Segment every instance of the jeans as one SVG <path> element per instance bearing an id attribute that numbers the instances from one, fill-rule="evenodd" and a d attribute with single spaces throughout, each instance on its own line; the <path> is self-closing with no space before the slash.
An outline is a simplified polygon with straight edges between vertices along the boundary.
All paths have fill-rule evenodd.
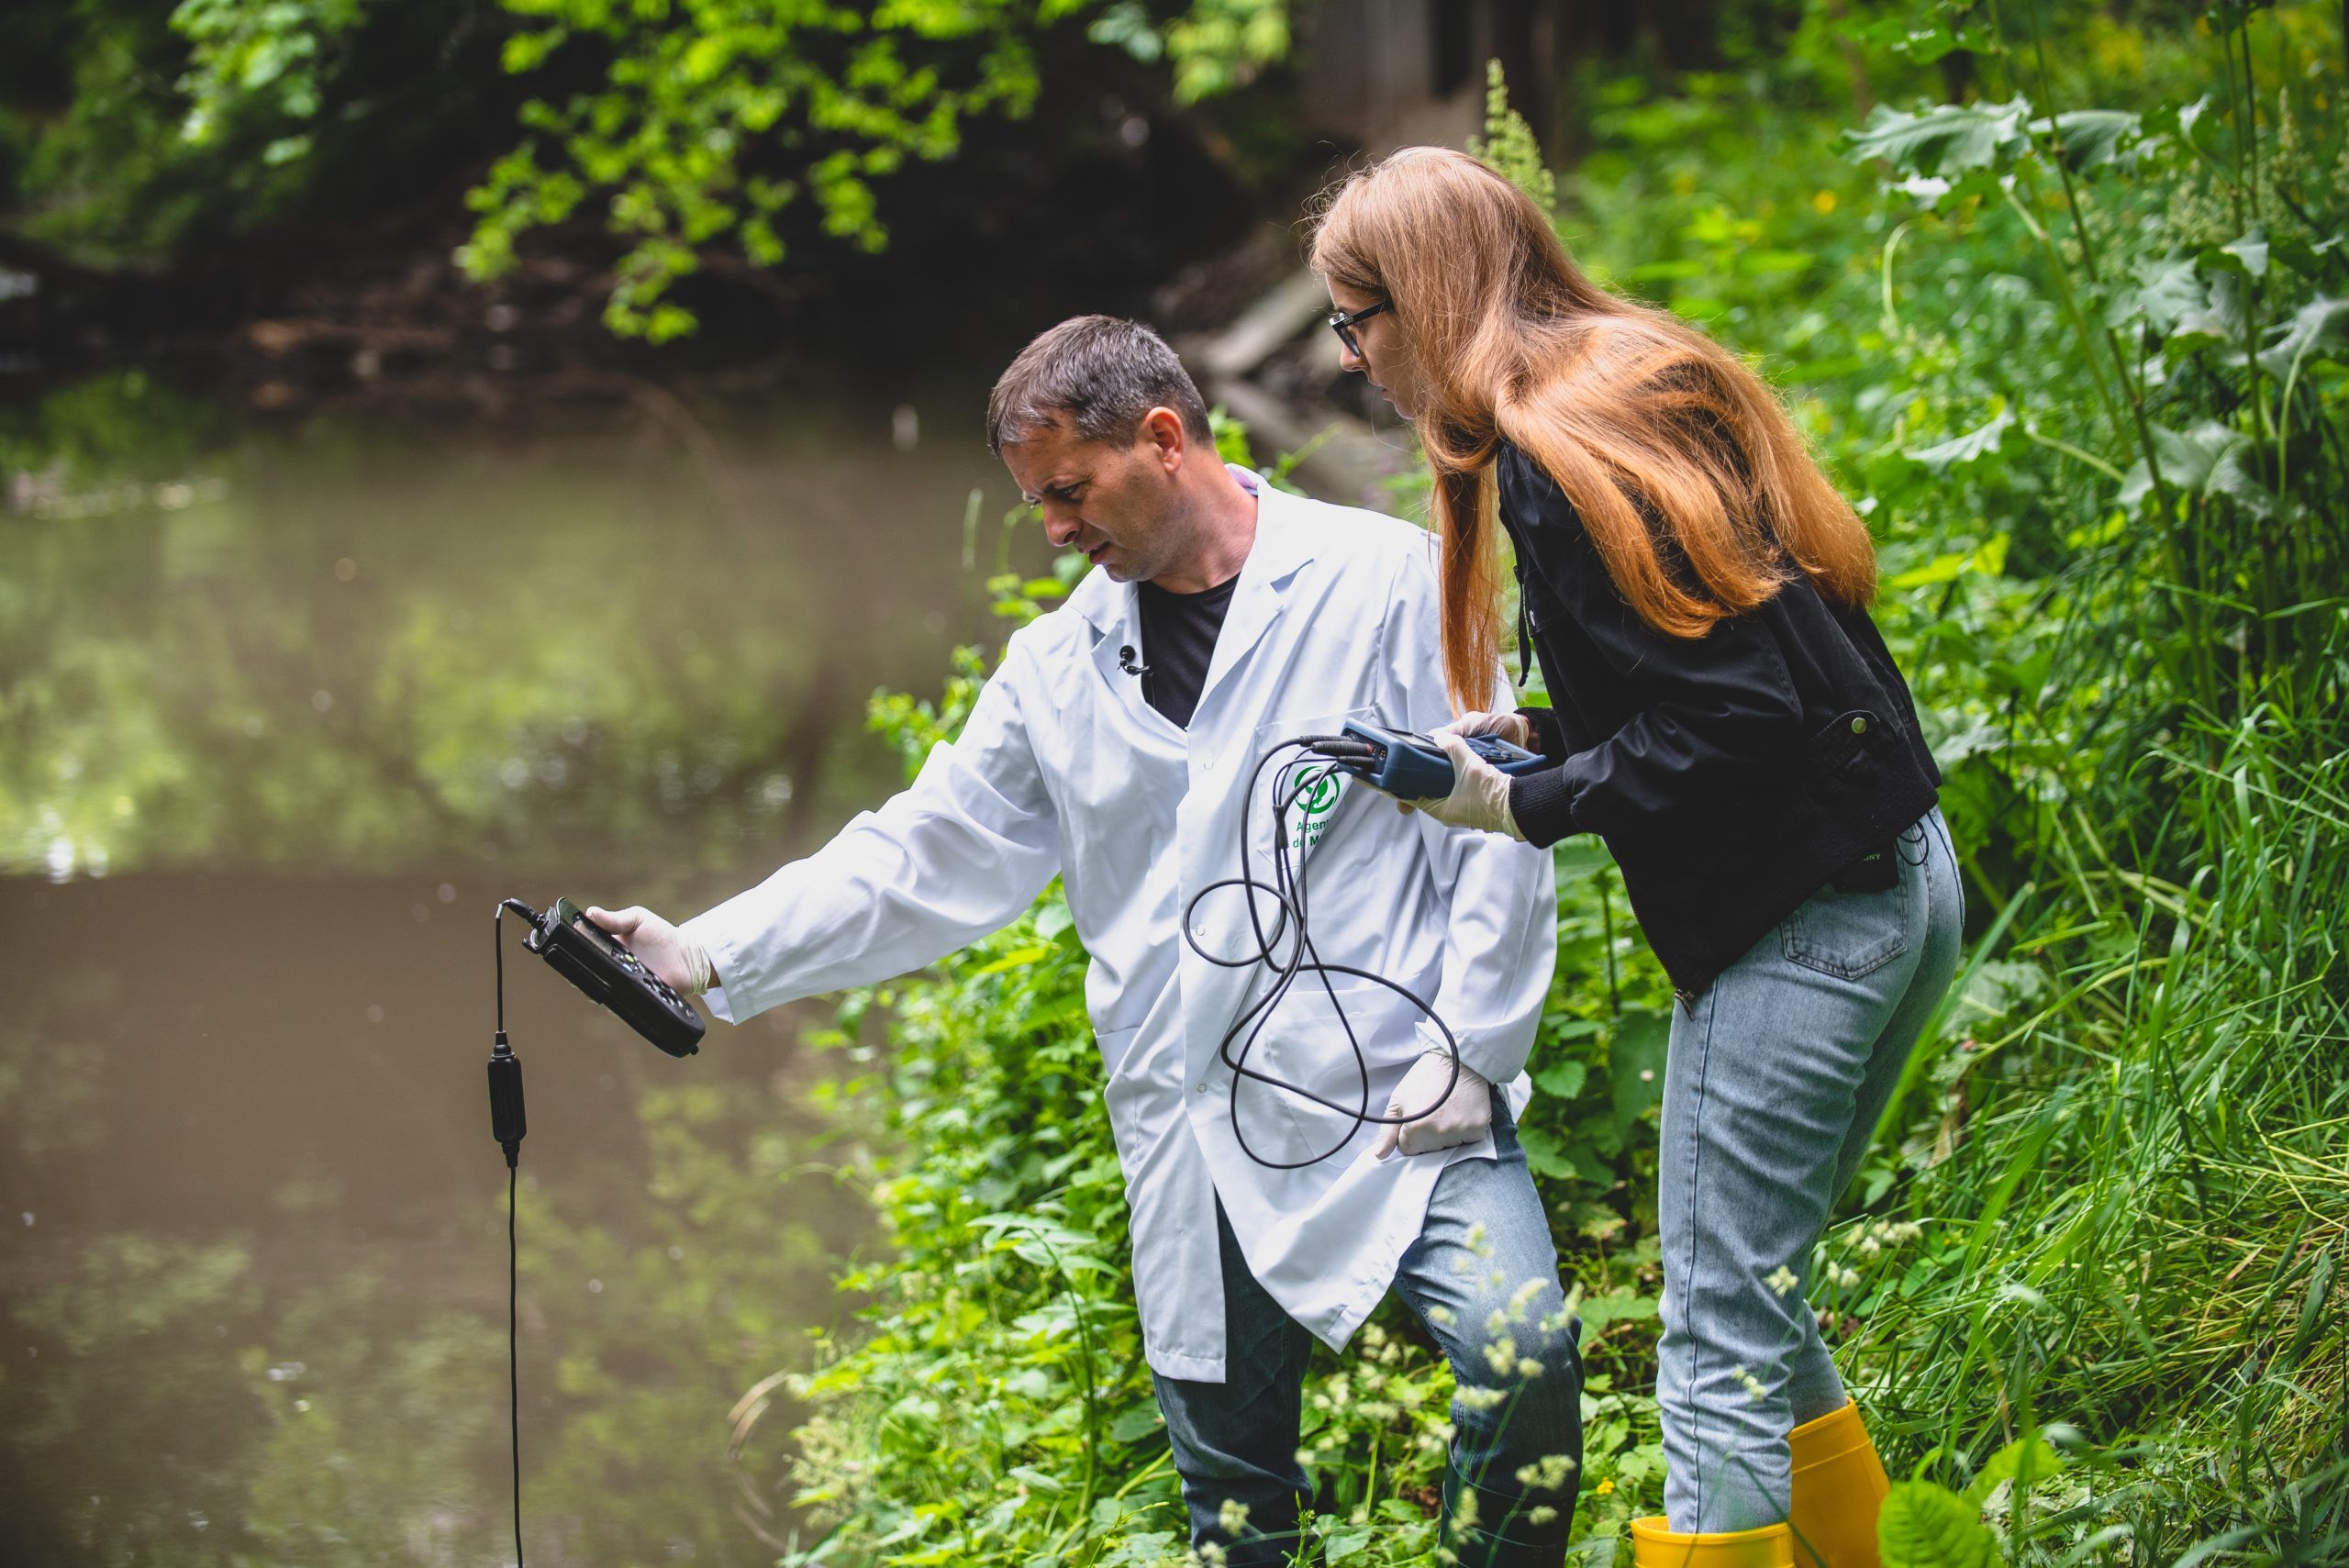
<path id="1" fill-rule="evenodd" d="M 1898 843 L 1898 884 L 1887 892 L 1816 894 L 1673 1018 L 1663 1100 L 1658 1194 L 1664 1277 L 1658 1396 L 1667 1467 L 1664 1505 L 1672 1530 L 1711 1533 L 1757 1528 L 1787 1519 L 1791 1491 L 1787 1436 L 1794 1427 L 1842 1407 L 1847 1397 L 1807 1299 L 1812 1252 L 1834 1203 L 1854 1177 L 1914 1044 L 1950 984 L 1959 958 L 1962 902 L 1954 854 L 1937 808 L 1910 827 Z"/>
<path id="2" fill-rule="evenodd" d="M 1464 1564 L 1546 1565 L 1562 1562 L 1581 1462 L 1579 1323 L 1567 1317 L 1553 1241 L 1505 1101 L 1494 1090 L 1495 1160 L 1465 1159 L 1446 1168 L 1433 1190 L 1419 1239 L 1403 1253 L 1393 1285 L 1445 1351 L 1460 1391 L 1450 1411 L 1454 1427 L 1445 1485 L 1446 1543 Z M 1227 1324 L 1226 1381 L 1219 1385 L 1152 1375 L 1190 1518 L 1194 1546 L 1220 1545 L 1232 1567 L 1319 1560 L 1298 1535 L 1298 1515 L 1311 1490 L 1297 1460 L 1303 1384 L 1314 1340 L 1254 1280 L 1219 1205 L 1218 1218 Z M 1239 1530 L 1225 1529 L 1228 1502 L 1248 1510 Z M 1534 1509 L 1554 1511 L 1535 1523 Z"/>

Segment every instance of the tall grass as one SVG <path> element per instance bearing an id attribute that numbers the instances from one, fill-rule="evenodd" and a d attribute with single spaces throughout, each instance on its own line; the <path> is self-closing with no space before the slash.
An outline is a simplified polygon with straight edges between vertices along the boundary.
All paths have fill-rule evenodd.
<path id="1" fill-rule="evenodd" d="M 1860 1371 L 1887 1447 L 1932 1476 L 1963 1486 L 1996 1450 L 2045 1430 L 2063 1460 L 2006 1521 L 2021 1561 L 2184 1562 L 2208 1543 L 2212 1561 L 2321 1562 L 2349 1553 L 2348 1402 L 2337 1275 L 2349 1229 L 2349 1083 L 2339 922 L 2349 897 L 2343 806 L 2349 764 L 2335 721 L 2313 728 L 2268 707 L 2193 749 L 2145 760 L 2180 787 L 2149 842 L 2084 810 L 2073 815 L 2054 881 L 2018 891 L 2004 962 L 2032 976 L 1995 1010 L 1958 1002 L 1920 1063 L 1933 1144 L 1900 1207 L 1927 1229 L 1926 1256 L 1874 1286 L 1844 1359 Z"/>
<path id="2" fill-rule="evenodd" d="M 1920 1053 L 1889 1133 L 1941 1112 L 1900 1203 L 1940 1247 L 1871 1293 L 1849 1360 L 1873 1380 L 1898 1452 L 1953 1484 L 1973 1480 L 1991 1452 L 2048 1433 L 2061 1438 L 1987 1512 L 2012 1561 L 2314 1562 L 2349 1555 L 2349 1407 L 2338 1271 L 2349 1236 L 2349 974 L 2339 948 L 2349 901 L 2349 633 L 2339 341 L 2317 383 L 2307 378 L 2314 323 L 2337 319 L 2343 272 L 2317 255 L 2342 233 L 2339 118 L 2312 147 L 2287 80 L 2262 91 L 2251 48 L 2258 27 L 2279 63 L 2323 37 L 2306 14 L 2256 23 L 2243 7 L 2215 7 L 2188 58 L 2216 59 L 2226 123 L 2198 134 L 2204 98 L 2032 117 L 2058 98 L 2036 6 L 2016 33 L 1998 32 L 2017 129 L 2005 148 L 1953 150 L 1954 110 L 1878 115 L 1854 142 L 1912 181 L 1936 176 L 2008 207 L 2034 249 L 2063 350 L 2047 357 L 2094 395 L 2087 418 L 2024 402 L 2009 414 L 2088 497 L 2055 571 L 2024 600 L 2038 626 L 2003 646 L 1971 645 L 2004 712 L 2009 765 L 1977 772 L 1975 800 L 1996 799 L 2003 868 L 1975 867 L 1978 884 L 2004 900 L 1976 971 Z M 2110 171 L 2133 146 L 2143 161 L 2133 180 Z"/>

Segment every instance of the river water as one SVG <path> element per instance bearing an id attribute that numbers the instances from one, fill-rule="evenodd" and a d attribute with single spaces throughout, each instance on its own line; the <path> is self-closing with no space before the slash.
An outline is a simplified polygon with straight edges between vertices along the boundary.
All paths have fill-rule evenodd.
<path id="1" fill-rule="evenodd" d="M 997 638 L 984 579 L 1046 563 L 1033 528 L 1002 528 L 1013 488 L 977 439 L 981 390 L 950 386 L 714 404 L 666 395 L 529 431 L 400 428 L 361 418 L 265 425 L 126 374 L 0 410 L 0 1562 L 34 1564 L 498 1562 L 512 1553 L 507 1426 L 506 1173 L 486 1119 L 492 908 L 500 895 L 649 905 L 680 917 L 762 876 L 896 785 L 903 763 L 863 723 L 876 688 L 936 692 L 952 645 Z M 801 1043 L 820 1006 L 713 1030 L 696 1059 L 657 1054 L 521 951 L 509 921 L 506 1010 L 529 1089 L 518 1217 L 525 1534 L 532 1563 L 768 1563 L 794 1536 L 787 1394 L 760 1385 L 809 1361 L 809 1331 L 853 1313 L 830 1281 L 874 1237 L 858 1179 L 863 1133 L 824 1093 L 860 1053 Z"/>

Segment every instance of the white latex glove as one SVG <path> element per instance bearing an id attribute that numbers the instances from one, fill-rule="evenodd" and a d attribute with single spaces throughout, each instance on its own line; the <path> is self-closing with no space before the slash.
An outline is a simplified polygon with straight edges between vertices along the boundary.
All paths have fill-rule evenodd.
<path id="1" fill-rule="evenodd" d="M 1449 733 L 1470 736 L 1489 734 L 1528 750 L 1534 749 L 1531 724 L 1521 714 L 1514 712 L 1488 713 L 1472 711 L 1434 731 L 1435 736 Z"/>
<path id="2" fill-rule="evenodd" d="M 708 990 L 715 981 L 712 962 L 704 948 L 667 920 L 639 906 L 614 912 L 591 906 L 584 911 L 589 919 L 626 945 L 644 966 L 682 995 L 694 995 Z"/>
<path id="3" fill-rule="evenodd" d="M 1446 798 L 1400 802 L 1406 810 L 1419 809 L 1451 827 L 1498 833 L 1520 841 L 1524 839 L 1509 810 L 1510 778 L 1470 751 L 1461 732 L 1448 728 L 1436 731 L 1432 737 L 1451 760 L 1453 769 L 1453 787 Z"/>
<path id="4" fill-rule="evenodd" d="M 1423 1054 L 1406 1073 L 1385 1109 L 1388 1117 L 1408 1117 L 1434 1106 L 1433 1112 L 1406 1122 L 1384 1124 L 1375 1146 L 1375 1156 L 1383 1162 L 1398 1149 L 1407 1155 L 1435 1151 L 1474 1142 L 1489 1129 L 1491 1112 L 1489 1083 L 1464 1063 L 1459 1066 L 1456 1083 L 1453 1083 L 1453 1061 L 1448 1051 L 1435 1050 Z M 1451 1092 L 1439 1106 L 1435 1104 L 1451 1082 Z"/>

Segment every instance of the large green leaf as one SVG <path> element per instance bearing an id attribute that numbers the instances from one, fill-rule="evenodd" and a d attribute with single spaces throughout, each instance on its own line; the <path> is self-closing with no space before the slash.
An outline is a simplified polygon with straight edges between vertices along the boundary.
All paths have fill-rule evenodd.
<path id="1" fill-rule="evenodd" d="M 2246 273 L 2216 250 L 2205 250 L 2197 264 L 2199 280 L 2206 292 L 2203 303 L 2180 314 L 2168 334 L 2164 350 L 2173 357 L 2198 351 L 2210 354 L 2215 366 L 2227 369 L 2240 368 L 2243 361 L 2248 291 L 2252 284 Z"/>
<path id="2" fill-rule="evenodd" d="M 2039 135 L 2052 135 L 2070 168 L 2084 170 L 2125 161 L 2143 136 L 2142 124 L 2138 115 L 2120 110 L 2088 109 L 2065 112 L 2033 123 L 2031 128 Z"/>
<path id="3" fill-rule="evenodd" d="M 2307 359 L 2323 350 L 2340 350 L 2349 339 L 2343 328 L 2349 323 L 2349 298 L 2321 297 L 2300 307 L 2288 320 L 2278 325 L 2260 358 L 2260 366 L 2271 375 L 2286 380 L 2297 376 Z"/>
<path id="4" fill-rule="evenodd" d="M 1533 1082 L 1544 1094 L 1563 1099 L 1572 1099 L 1582 1092 L 1586 1080 L 1587 1064 L 1581 1060 L 1570 1059 L 1551 1065 L 1533 1074 Z"/>
<path id="5" fill-rule="evenodd" d="M 2118 328 L 2140 319 L 2156 335 L 2165 337 L 2189 314 L 2208 309 L 2210 292 L 2199 275 L 2193 259 L 2175 256 L 2139 265 L 2136 288 L 2120 290 L 2110 298 L 2106 316 L 2108 324 Z"/>
<path id="6" fill-rule="evenodd" d="M 1544 1129 L 1531 1127 L 1520 1128 L 1519 1137 L 1529 1168 L 1535 1175 L 1552 1179 L 1573 1179 L 1579 1173 L 1565 1147 L 1556 1135 Z"/>
<path id="7" fill-rule="evenodd" d="M 2025 124 L 2030 104 L 2019 97 L 2003 104 L 1944 105 L 1909 114 L 1878 104 L 1863 128 L 1844 134 L 1846 154 L 1857 158 L 1884 158 L 1909 174 L 1947 176 L 2005 166 L 2031 145 Z"/>
<path id="8" fill-rule="evenodd" d="M 1879 1515 L 1878 1532 L 1882 1568 L 1991 1568 L 1998 1561 L 1995 1538 L 1980 1522 L 1977 1508 L 1971 1502 L 1930 1483 L 1909 1482 L 1893 1485 Z"/>
<path id="9" fill-rule="evenodd" d="M 2255 11 L 2273 8 L 2277 0 L 2212 0 L 2203 12 L 2203 20 L 2211 30 L 2223 37 L 2245 27 Z"/>
<path id="10" fill-rule="evenodd" d="M 2254 279 L 2264 278 L 2269 267 L 2270 243 L 2264 226 L 2255 224 L 2235 239 L 2203 251 L 2201 261 L 2207 270 L 2237 270 Z"/>
<path id="11" fill-rule="evenodd" d="M 1160 1433 L 1164 1429 L 1164 1418 L 1153 1402 L 1132 1406 L 1120 1413 L 1109 1423 L 1108 1433 L 1115 1440 L 1130 1444 L 1141 1442 Z"/>
<path id="12" fill-rule="evenodd" d="M 1930 447 L 1905 450 L 1904 456 L 1937 472 L 1957 465 L 1966 464 L 2000 451 L 2005 432 L 2018 422 L 2010 410 L 2001 408 L 1985 426 Z"/>
<path id="13" fill-rule="evenodd" d="M 1582 1325 L 1586 1344 L 1610 1323 L 1624 1320 L 1642 1320 L 1654 1318 L 1660 1311 L 1660 1297 L 1642 1294 L 1630 1287 L 1620 1287 L 1606 1293 L 1584 1297 L 1576 1304 L 1575 1314 Z"/>
<path id="14" fill-rule="evenodd" d="M 2183 432 L 2156 426 L 2151 431 L 2164 482 L 2175 491 L 2191 496 L 2229 497 L 2259 517 L 2275 515 L 2276 496 L 2244 465 L 2252 442 L 2242 431 L 2216 421 L 2205 421 Z M 2122 506 L 2134 509 L 2154 488 L 2149 465 L 2141 460 L 2127 474 L 2118 499 Z"/>
<path id="15" fill-rule="evenodd" d="M 1551 1180 L 1576 1180 L 1601 1186 L 1608 1184 L 1612 1175 L 1587 1150 L 1540 1127 L 1523 1127 L 1518 1134 L 1531 1173 Z"/>
<path id="16" fill-rule="evenodd" d="M 1931 65 L 1951 53 L 1962 50 L 1992 53 L 2003 52 L 2003 47 L 1987 28 L 1976 25 L 1953 28 L 1950 17 L 1938 17 L 1929 21 L 1909 15 L 1897 15 L 1868 21 L 1843 23 L 1838 31 L 1866 48 L 1882 48 L 1915 64 Z"/>
<path id="17" fill-rule="evenodd" d="M 1904 592 L 1951 581 L 1971 573 L 1997 576 L 2003 573 L 2010 537 L 1999 532 L 1975 548 L 1943 553 L 1929 562 L 1890 577 L 1884 585 L 1894 592 Z"/>

